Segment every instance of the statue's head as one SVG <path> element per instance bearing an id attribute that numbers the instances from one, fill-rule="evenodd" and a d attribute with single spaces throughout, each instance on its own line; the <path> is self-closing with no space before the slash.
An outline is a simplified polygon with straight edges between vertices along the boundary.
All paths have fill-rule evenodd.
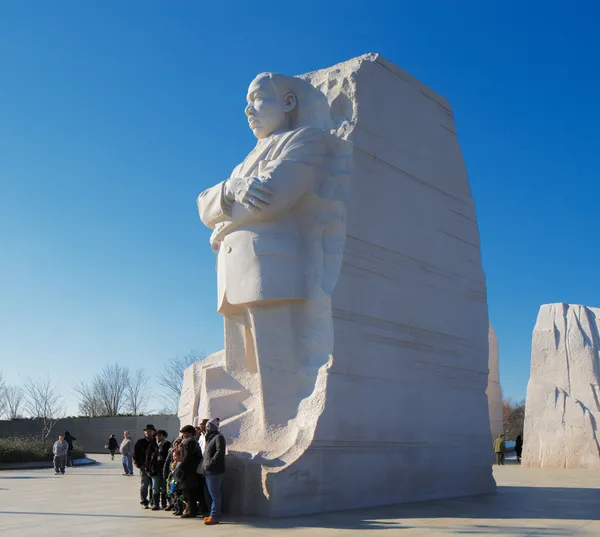
<path id="1" fill-rule="evenodd" d="M 249 124 L 255 136 L 259 139 L 263 139 L 279 131 L 285 131 L 293 128 L 294 118 L 298 104 L 298 97 L 293 87 L 296 79 L 273 73 L 261 73 L 251 83 L 248 89 L 247 100 L 247 105 L 245 109 Z"/>

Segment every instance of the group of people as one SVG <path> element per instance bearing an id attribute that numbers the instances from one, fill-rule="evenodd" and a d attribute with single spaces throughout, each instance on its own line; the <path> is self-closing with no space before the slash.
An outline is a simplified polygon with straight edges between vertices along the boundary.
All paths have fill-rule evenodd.
<path id="1" fill-rule="evenodd" d="M 494 441 L 493 445 L 496 458 L 496 465 L 505 465 L 506 443 L 504 434 L 500 433 Z M 522 454 L 523 446 L 523 440 L 522 435 L 517 435 L 515 442 L 515 450 L 517 461 L 517 463 L 520 463 Z"/>
<path id="2" fill-rule="evenodd" d="M 219 418 L 203 420 L 199 427 L 188 425 L 181 428 L 179 437 L 171 443 L 168 439 L 168 432 L 162 429 L 156 430 L 152 424 L 148 424 L 144 430 L 144 437 L 138 440 L 132 448 L 129 431 L 125 431 L 119 450 L 122 456 L 124 476 L 133 476 L 133 464 L 139 469 L 141 482 L 140 490 L 141 504 L 146 509 L 171 511 L 182 518 L 193 518 L 199 515 L 204 515 L 204 525 L 214 525 L 220 522 L 222 515 L 221 483 L 225 468 L 225 454 L 226 442 L 219 430 Z M 210 509 L 207 505 L 207 497 L 210 498 Z"/>
<path id="3" fill-rule="evenodd" d="M 226 442 L 219 429 L 220 418 L 203 419 L 199 427 L 188 425 L 181 428 L 179 436 L 171 443 L 168 439 L 168 432 L 162 429 L 157 430 L 152 424 L 148 424 L 144 430 L 144 436 L 133 445 L 129 431 L 125 431 L 122 443 L 118 443 L 115 437 L 112 433 L 107 444 L 112 461 L 117 450 L 122 455 L 123 476 L 134 476 L 134 465 L 139 469 L 141 484 L 140 488 L 141 504 L 146 509 L 171 511 L 182 518 L 193 518 L 199 515 L 204 515 L 204 525 L 214 525 L 220 522 L 222 515 L 221 483 L 225 468 Z M 58 436 L 58 440 L 53 444 L 53 457 L 55 474 L 65 474 L 65 466 L 73 466 L 72 451 L 75 438 L 68 431 Z"/>

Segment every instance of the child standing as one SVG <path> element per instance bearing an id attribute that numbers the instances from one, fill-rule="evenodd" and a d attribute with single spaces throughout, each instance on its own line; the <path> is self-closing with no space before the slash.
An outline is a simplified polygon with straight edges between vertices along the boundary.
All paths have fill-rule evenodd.
<path id="1" fill-rule="evenodd" d="M 67 456 L 69 445 L 65 440 L 64 435 L 60 434 L 57 441 L 54 444 L 52 449 L 55 473 L 55 475 L 61 474 L 65 475 L 65 468 Z"/>
<path id="2" fill-rule="evenodd" d="M 180 464 L 180 452 L 178 446 L 172 450 L 172 461 L 170 465 L 170 472 L 167 481 L 167 495 L 169 504 L 166 510 L 173 510 L 173 514 L 176 515 L 181 516 L 183 513 L 185 505 L 181 490 L 177 482 L 176 474 Z"/>

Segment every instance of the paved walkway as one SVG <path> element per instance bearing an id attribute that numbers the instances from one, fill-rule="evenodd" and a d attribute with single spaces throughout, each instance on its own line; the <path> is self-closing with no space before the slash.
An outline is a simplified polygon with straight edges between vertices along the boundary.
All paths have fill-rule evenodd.
<path id="1" fill-rule="evenodd" d="M 435 537 L 452 535 L 483 536 L 600 536 L 600 471 L 566 471 L 530 469 L 508 464 L 495 472 L 499 488 L 498 495 L 420 503 L 372 509 L 275 520 L 253 519 L 230 521 L 214 527 L 204 527 L 199 519 L 181 520 L 166 512 L 152 512 L 141 509 L 138 502 L 138 478 L 123 477 L 118 460 L 111 462 L 108 455 L 93 456 L 102 463 L 95 466 L 72 469 L 66 476 L 54 476 L 51 470 L 0 471 L 0 529 L 3 536 L 35 537 L 46 536 L 96 536 L 101 537 L 123 535 L 166 536 L 178 533 L 239 537 L 276 537 L 283 536 L 306 537 Z"/>

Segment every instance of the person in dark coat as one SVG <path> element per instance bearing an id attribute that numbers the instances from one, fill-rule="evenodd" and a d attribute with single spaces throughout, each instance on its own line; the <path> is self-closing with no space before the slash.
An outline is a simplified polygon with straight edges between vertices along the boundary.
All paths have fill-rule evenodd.
<path id="1" fill-rule="evenodd" d="M 134 446 L 133 461 L 135 465 L 140 471 L 140 493 L 141 499 L 140 503 L 144 508 L 148 508 L 149 504 L 148 493 L 151 486 L 151 478 L 146 471 L 146 457 L 148 449 L 151 445 L 156 443 L 154 438 L 156 431 L 155 427 L 151 424 L 148 424 L 144 430 L 144 437 L 138 440 Z M 150 491 L 150 497 L 152 497 L 152 493 Z"/>
<path id="2" fill-rule="evenodd" d="M 198 474 L 198 467 L 202 461 L 202 457 L 199 445 L 195 436 L 195 428 L 191 425 L 186 425 L 180 431 L 183 437 L 183 440 L 180 447 L 181 453 L 181 463 L 178 468 L 177 473 L 177 483 L 182 489 L 186 504 L 186 510 L 181 518 L 189 518 L 196 517 L 198 513 L 198 503 L 200 496 L 203 492 L 200 487 L 200 482 Z"/>
<path id="3" fill-rule="evenodd" d="M 116 451 L 118 451 L 119 446 L 117 440 L 114 435 L 115 434 L 111 434 L 108 441 L 107 447 L 111 455 L 111 460 L 114 460 L 114 455 Z"/>
<path id="4" fill-rule="evenodd" d="M 68 445 L 69 446 L 67 456 L 67 466 L 72 467 L 73 465 L 73 455 L 72 457 L 74 447 L 73 444 L 76 439 L 69 431 L 65 431 L 64 438 Z"/>
<path id="5" fill-rule="evenodd" d="M 212 502 L 210 512 L 210 516 L 204 519 L 204 525 L 213 525 L 219 523 L 222 516 L 221 505 L 222 501 L 221 492 L 221 488 L 222 478 L 225 471 L 225 462 L 226 442 L 218 427 L 219 423 L 218 419 L 212 419 L 207 422 L 205 435 L 206 439 L 202 465 L 202 471 Z"/>
<path id="6" fill-rule="evenodd" d="M 515 451 L 517 458 L 517 462 L 520 463 L 521 461 L 522 452 L 523 448 L 523 442 L 522 435 L 518 435 L 515 442 Z"/>
<path id="7" fill-rule="evenodd" d="M 163 474 L 165 465 L 172 444 L 167 439 L 168 435 L 166 431 L 161 429 L 156 432 L 156 443 L 150 444 L 147 451 L 145 468 L 152 481 L 153 505 L 152 511 L 160 510 L 161 503 L 164 510 L 167 505 L 166 482 Z"/>

